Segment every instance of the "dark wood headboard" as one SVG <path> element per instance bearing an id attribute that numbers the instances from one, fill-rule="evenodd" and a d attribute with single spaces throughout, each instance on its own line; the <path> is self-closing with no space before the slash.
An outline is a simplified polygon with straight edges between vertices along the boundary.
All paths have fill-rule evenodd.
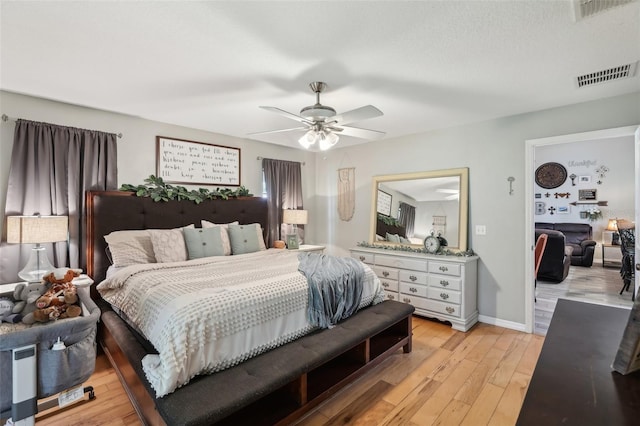
<path id="1" fill-rule="evenodd" d="M 151 198 L 135 196 L 133 192 L 115 191 L 88 191 L 86 195 L 87 226 L 86 261 L 85 269 L 88 275 L 93 278 L 95 285 L 104 279 L 110 263 L 106 253 L 107 244 L 103 237 L 113 231 L 120 230 L 151 229 L 169 229 L 194 224 L 198 228 L 202 219 L 215 223 L 226 223 L 238 220 L 240 224 L 260 223 L 266 236 L 268 215 L 267 200 L 260 197 L 246 197 L 223 200 L 208 200 L 199 204 L 189 201 L 154 202 Z"/>

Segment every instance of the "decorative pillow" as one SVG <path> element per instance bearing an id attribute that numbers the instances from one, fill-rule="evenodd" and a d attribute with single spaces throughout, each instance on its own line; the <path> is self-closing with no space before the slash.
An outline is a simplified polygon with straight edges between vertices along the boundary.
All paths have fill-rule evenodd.
<path id="1" fill-rule="evenodd" d="M 221 226 L 214 226 L 214 227 L 191 229 L 186 229 L 183 231 L 189 259 L 195 259 L 204 257 L 229 255 L 231 251 L 226 251 L 223 242 L 223 235 L 227 236 L 227 231 Z"/>
<path id="2" fill-rule="evenodd" d="M 390 242 L 399 243 L 400 243 L 400 238 L 398 234 L 391 234 L 387 232 L 386 235 L 386 240 Z"/>
<path id="3" fill-rule="evenodd" d="M 128 231 L 114 231 L 104 237 L 112 257 L 112 262 L 115 267 L 120 267 L 143 263 L 155 263 L 156 261 L 150 235 L 147 230 L 132 230 Z"/>
<path id="4" fill-rule="evenodd" d="M 202 228 L 209 228 L 217 226 L 223 228 L 222 240 L 223 248 L 224 246 L 225 255 L 228 255 L 232 253 L 230 239 L 229 241 L 228 226 L 231 225 L 237 225 L 240 223 L 237 221 L 225 224 L 215 224 L 211 222 L 205 220 L 201 220 L 201 224 Z"/>
<path id="5" fill-rule="evenodd" d="M 238 254 L 250 253 L 258 251 L 266 250 L 262 234 L 261 226 L 258 224 L 250 224 L 246 225 L 229 225 L 228 230 L 230 239 L 232 254 Z"/>
<path id="6" fill-rule="evenodd" d="M 187 250 L 183 233 L 183 229 L 194 229 L 194 224 L 185 227 L 166 230 L 148 230 L 151 240 L 155 257 L 157 262 L 162 263 L 184 261 L 188 259 Z"/>
<path id="7" fill-rule="evenodd" d="M 399 242 L 403 244 L 411 244 L 411 241 L 408 239 L 404 237 L 400 236 L 399 237 Z"/>

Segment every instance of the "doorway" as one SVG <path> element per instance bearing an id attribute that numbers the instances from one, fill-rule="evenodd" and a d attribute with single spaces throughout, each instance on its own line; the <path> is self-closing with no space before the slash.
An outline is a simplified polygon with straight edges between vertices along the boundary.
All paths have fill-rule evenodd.
<path id="1" fill-rule="evenodd" d="M 525 282 L 525 328 L 527 332 L 534 332 L 535 318 L 533 263 L 532 249 L 534 242 L 534 224 L 538 219 L 534 214 L 534 207 L 536 200 L 534 177 L 537 150 L 548 150 L 554 147 L 565 148 L 572 144 L 580 143 L 601 144 L 603 150 L 606 149 L 606 141 L 622 138 L 633 147 L 634 141 L 634 133 L 639 126 L 630 126 L 626 127 L 610 129 L 531 140 L 526 141 L 525 155 L 526 163 L 525 171 L 527 178 L 525 195 L 526 219 L 526 226 L 527 232 L 525 238 L 526 246 L 525 267 L 531 273 L 526 275 Z M 601 250 L 602 236 L 601 224 L 592 238 L 599 243 L 596 251 Z M 635 219 L 636 212 L 633 208 L 628 212 L 620 212 L 621 216 L 626 214 L 631 215 L 631 219 Z M 597 259 L 598 263 L 594 263 L 592 268 L 602 268 L 598 255 Z M 576 159 L 566 161 L 574 161 L 578 163 L 583 160 L 579 154 Z M 616 215 L 612 206 L 607 213 Z M 563 218 L 559 222 L 569 222 L 570 218 Z M 578 276 L 585 272 L 585 270 L 577 271 Z M 630 192 L 635 193 L 638 192 L 632 187 Z M 610 279 L 611 275 L 606 273 L 606 279 Z M 633 174 L 638 175 L 637 166 Z M 575 206 L 576 214 L 580 206 Z M 623 282 L 619 279 L 621 288 Z M 611 191 L 612 185 L 607 189 Z M 598 185 L 596 180 L 593 185 Z"/>

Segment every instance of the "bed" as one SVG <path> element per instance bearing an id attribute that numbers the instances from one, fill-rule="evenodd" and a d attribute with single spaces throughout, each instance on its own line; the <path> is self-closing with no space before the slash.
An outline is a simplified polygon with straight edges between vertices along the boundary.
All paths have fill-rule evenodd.
<path id="1" fill-rule="evenodd" d="M 265 231 L 267 219 L 266 199 L 252 197 L 224 200 L 211 200 L 198 204 L 186 201 L 155 202 L 126 192 L 99 191 L 87 193 L 87 272 L 99 286 L 92 288 L 92 294 L 103 313 L 98 340 L 117 371 L 139 415 L 147 424 L 210 424 L 216 422 L 235 422 L 257 412 L 256 407 L 269 401 L 269 412 L 273 414 L 272 400 L 296 402 L 273 417 L 259 416 L 265 424 L 294 419 L 358 375 L 400 348 L 410 352 L 410 305 L 382 302 L 384 294 L 375 275 L 363 266 L 362 289 L 341 306 L 342 312 L 331 311 L 336 322 L 358 310 L 356 314 L 335 326 L 329 320 L 330 329 L 319 329 L 317 323 L 309 322 L 311 315 L 306 309 L 314 280 L 310 270 L 326 275 L 326 256 L 272 249 L 253 251 L 231 256 L 202 257 L 194 260 L 170 259 L 160 265 L 156 263 L 125 265 L 106 277 L 116 255 L 109 251 L 104 237 L 125 230 L 174 230 L 194 224 L 198 228 L 202 220 L 217 224 L 239 223 L 228 228 L 235 254 L 239 241 L 246 242 L 253 226 Z M 196 324 L 195 320 L 209 315 L 211 304 L 227 306 L 221 315 Z M 294 355 L 300 364 L 287 362 L 274 370 L 273 365 Z M 224 340 L 237 331 L 246 329 L 246 338 Z M 253 369 L 252 376 L 261 376 L 260 382 L 246 382 L 247 369 Z M 195 289 L 194 301 L 182 295 L 187 287 Z M 216 340 L 216 350 L 200 344 L 206 339 Z M 243 301 L 241 307 L 228 308 L 233 298 Z M 221 270 L 219 280 L 202 281 L 201 277 L 216 275 Z M 251 340 L 254 346 L 237 348 L 243 340 Z M 333 369 L 341 373 L 329 380 L 326 372 Z M 185 314 L 174 307 L 180 304 L 190 307 Z M 183 230 L 185 238 L 203 231 Z M 198 404 L 193 403 L 195 396 L 210 398 Z M 249 303 L 253 295 L 265 305 Z M 309 268 L 302 275 L 296 270 L 304 265 Z M 255 318 L 269 317 L 268 326 Z M 194 303 L 204 304 L 199 311 L 192 309 Z M 336 275 L 349 276 L 336 266 Z M 232 236 L 243 229 L 240 240 Z M 256 328 L 252 330 L 244 325 L 253 322 Z M 174 329 L 182 321 L 186 329 Z M 246 281 L 246 274 L 259 278 Z M 286 289 L 292 296 L 282 296 Z M 180 345 L 166 346 L 180 340 Z M 184 410 L 191 403 L 194 409 Z M 345 370 L 344 361 L 351 365 Z"/>

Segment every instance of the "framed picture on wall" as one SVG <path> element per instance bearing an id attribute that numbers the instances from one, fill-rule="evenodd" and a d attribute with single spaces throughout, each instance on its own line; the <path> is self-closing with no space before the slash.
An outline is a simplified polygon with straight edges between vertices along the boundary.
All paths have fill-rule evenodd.
<path id="1" fill-rule="evenodd" d="M 579 201 L 595 201 L 597 198 L 597 190 L 595 189 L 580 189 L 579 192 Z"/>
<path id="2" fill-rule="evenodd" d="M 391 195 L 381 190 L 378 190 L 377 195 L 377 212 L 387 216 L 390 216 L 391 211 L 392 197 Z"/>
<path id="3" fill-rule="evenodd" d="M 589 175 L 582 175 L 584 176 L 579 176 L 579 183 L 590 183 L 591 181 L 591 176 Z"/>

